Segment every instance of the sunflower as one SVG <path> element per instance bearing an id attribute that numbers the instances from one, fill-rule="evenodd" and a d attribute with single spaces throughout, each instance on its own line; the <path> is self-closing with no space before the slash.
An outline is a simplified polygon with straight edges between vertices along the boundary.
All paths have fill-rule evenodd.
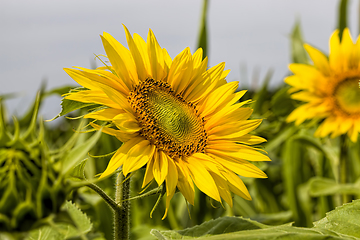
<path id="1" fill-rule="evenodd" d="M 285 78 L 285 82 L 291 86 L 292 98 L 306 103 L 298 107 L 288 116 L 287 121 L 290 122 L 295 121 L 296 126 L 309 119 L 323 120 L 315 132 L 315 136 L 320 137 L 324 137 L 330 134 L 332 138 L 347 133 L 352 142 L 356 142 L 360 131 L 360 39 L 359 37 L 354 45 L 348 28 L 346 28 L 343 32 L 341 43 L 339 37 L 339 30 L 334 31 L 330 39 L 330 53 L 328 58 L 321 52 L 309 45 L 305 44 L 304 46 L 313 62 L 313 65 L 299 64 L 294 63 L 289 65 L 290 69 L 295 75 Z"/>
<path id="2" fill-rule="evenodd" d="M 221 202 L 221 198 L 232 207 L 232 192 L 246 199 L 251 200 L 248 190 L 238 175 L 246 177 L 266 178 L 265 173 L 247 161 L 270 161 L 263 151 L 253 146 L 267 140 L 249 133 L 260 125 L 262 119 L 248 120 L 253 110 L 244 106 L 248 101 L 239 102 L 245 91 L 236 92 L 238 82 L 227 83 L 225 78 L 229 71 L 224 71 L 225 63 L 221 63 L 207 70 L 207 58 L 203 59 L 203 52 L 200 48 L 192 55 L 188 47 L 172 60 L 165 48 L 160 47 L 151 29 L 145 42 L 137 33 L 132 36 L 124 25 L 129 50 L 107 33 L 103 33 L 101 37 L 110 66 L 106 65 L 94 70 L 78 67 L 65 70 L 76 82 L 83 86 L 85 90 L 69 92 L 65 99 L 87 103 L 93 103 L 105 106 L 101 110 L 89 113 L 83 117 L 107 122 L 111 125 L 103 127 L 102 131 L 119 139 L 123 144 L 112 157 L 106 169 L 99 178 L 108 176 L 122 166 L 122 173 L 126 175 L 147 165 L 142 187 L 147 186 L 154 178 L 158 185 L 166 183 L 166 206 L 165 217 L 171 200 L 177 188 L 190 204 L 194 204 L 194 185 L 214 200 Z M 96 130 L 102 127 L 94 123 L 90 123 Z"/>

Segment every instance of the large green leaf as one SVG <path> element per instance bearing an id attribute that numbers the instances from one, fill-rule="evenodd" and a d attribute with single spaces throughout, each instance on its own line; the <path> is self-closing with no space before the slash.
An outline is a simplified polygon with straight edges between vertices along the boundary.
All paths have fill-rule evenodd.
<path id="1" fill-rule="evenodd" d="M 153 230 L 150 232 L 160 240 L 191 239 L 195 239 L 199 240 L 204 239 L 218 240 L 229 239 L 238 239 L 255 240 L 281 239 L 305 239 L 309 240 L 328 239 L 357 239 L 357 238 L 341 234 L 330 230 L 318 228 L 301 228 L 288 225 L 274 226 L 269 226 L 261 224 L 251 220 L 238 217 L 223 217 L 203 223 L 202 225 L 196 226 L 188 229 L 177 231 L 163 231 Z"/>
<path id="2" fill-rule="evenodd" d="M 271 226 L 262 224 L 249 219 L 245 219 L 240 217 L 224 217 L 209 221 L 194 227 L 178 231 L 166 231 L 152 230 L 151 234 L 161 240 L 176 239 L 211 239 L 215 240 L 226 239 L 297 239 L 305 239 L 309 240 L 314 239 L 360 239 L 360 200 L 356 200 L 351 203 L 346 204 L 328 213 L 326 217 L 315 223 L 313 228 L 306 228 L 294 227 L 289 224 L 277 226 Z"/>
<path id="3" fill-rule="evenodd" d="M 345 204 L 326 214 L 326 217 L 314 223 L 315 228 L 321 228 L 349 235 L 360 238 L 360 199 L 354 201 L 351 203 Z"/>

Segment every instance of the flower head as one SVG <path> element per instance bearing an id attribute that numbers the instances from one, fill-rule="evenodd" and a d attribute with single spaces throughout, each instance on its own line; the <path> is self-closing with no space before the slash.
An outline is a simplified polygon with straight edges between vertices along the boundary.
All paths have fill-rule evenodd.
<path id="1" fill-rule="evenodd" d="M 296 126 L 308 119 L 314 119 L 323 120 L 315 133 L 315 136 L 324 137 L 330 134 L 332 138 L 347 133 L 350 139 L 356 143 L 360 129 L 360 40 L 358 39 L 354 45 L 349 30 L 345 29 L 342 36 L 342 41 L 339 40 L 339 31 L 337 30 L 333 33 L 330 39 L 330 53 L 328 58 L 321 52 L 309 45 L 305 44 L 305 48 L 313 62 L 313 65 L 297 64 L 290 64 L 289 68 L 295 75 L 286 78 L 285 82 L 292 86 L 290 90 L 293 94 L 290 96 L 294 99 L 302 101 L 306 103 L 295 109 L 288 117 L 288 122 L 295 121 Z"/>
<path id="2" fill-rule="evenodd" d="M 202 49 L 199 49 L 192 55 L 188 47 L 172 60 L 166 50 L 160 47 L 151 29 L 146 42 L 137 34 L 131 35 L 124 25 L 129 50 L 119 43 L 109 33 L 104 33 L 101 37 L 110 65 L 93 70 L 82 68 L 64 70 L 86 90 L 70 93 L 64 98 L 85 103 L 94 103 L 106 106 L 103 110 L 89 113 L 84 117 L 109 122 L 111 126 L 103 127 L 102 132 L 116 136 L 123 144 L 112 157 L 101 177 L 108 176 L 121 166 L 124 176 L 146 165 L 143 188 L 154 179 L 160 185 L 166 182 L 167 210 L 176 189 L 180 190 L 189 203 L 194 204 L 194 183 L 203 192 L 217 201 L 225 200 L 228 204 L 232 205 L 231 191 L 247 200 L 252 199 L 239 176 L 265 178 L 266 176 L 262 171 L 247 161 L 269 161 L 268 157 L 252 146 L 263 142 L 266 140 L 248 133 L 259 126 L 262 120 L 248 120 L 252 112 L 251 108 L 243 107 L 246 102 L 237 102 L 246 91 L 235 92 L 238 87 L 238 82 L 226 83 L 225 78 L 229 71 L 224 71 L 225 64 L 221 63 L 207 70 L 207 58 L 203 59 Z M 99 125 L 92 123 L 93 128 L 100 129 Z"/>

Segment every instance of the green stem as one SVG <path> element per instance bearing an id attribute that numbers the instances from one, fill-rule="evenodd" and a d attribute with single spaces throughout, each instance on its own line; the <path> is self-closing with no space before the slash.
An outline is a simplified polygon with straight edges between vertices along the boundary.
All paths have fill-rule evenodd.
<path id="1" fill-rule="evenodd" d="M 95 184 L 91 183 L 87 185 L 87 186 L 93 190 L 97 193 L 98 193 L 100 197 L 102 197 L 109 206 L 115 211 L 116 208 L 118 208 L 118 206 L 116 202 L 109 196 L 99 187 Z"/>
<path id="2" fill-rule="evenodd" d="M 347 153 L 346 136 L 344 133 L 340 138 L 340 167 L 339 171 L 340 181 L 341 184 L 346 184 L 347 182 L 348 167 L 347 164 Z M 349 202 L 349 197 L 345 192 L 342 196 L 342 204 Z"/>
<path id="3" fill-rule="evenodd" d="M 122 172 L 120 172 L 117 177 L 115 189 L 115 200 L 117 204 L 117 208 L 114 211 L 114 240 L 129 240 L 130 222 L 129 214 L 130 210 L 130 204 L 129 200 L 130 196 L 130 178 L 125 179 L 125 178 Z"/>

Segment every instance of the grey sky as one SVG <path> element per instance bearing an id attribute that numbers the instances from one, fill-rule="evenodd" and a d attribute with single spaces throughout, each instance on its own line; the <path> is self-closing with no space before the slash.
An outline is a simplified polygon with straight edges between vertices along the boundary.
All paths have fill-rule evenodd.
<path id="1" fill-rule="evenodd" d="M 69 0 L 56 1 L 34 0 L 30 1 L 20 0 L 1 0 L 0 5 L 0 94 L 11 92 L 21 92 L 23 97 L 6 102 L 11 111 L 23 112 L 33 98 L 43 79 L 47 79 L 49 88 L 76 83 L 61 69 L 73 66 L 90 67 L 90 61 L 93 57 L 93 53 L 100 54 L 104 53 L 99 35 L 104 31 L 108 32 L 127 47 L 122 22 L 126 25 L 131 33 L 138 33 L 145 39 L 149 28 L 153 30 L 161 46 L 167 49 L 172 58 L 188 45 L 194 53 L 197 38 L 202 1 L 186 0 L 180 1 L 158 0 L 147 1 Z M 290 60 L 289 53 L 289 34 L 297 17 L 301 20 L 304 36 L 307 42 L 328 52 L 328 38 L 336 26 L 336 19 L 338 0 L 304 0 L 300 1 L 282 0 L 254 0 L 250 1 L 240 0 L 210 1 L 209 10 L 209 49 L 210 66 L 226 61 L 226 68 L 231 70 L 227 81 L 240 80 L 240 66 L 245 64 L 250 78 L 255 67 L 260 68 L 260 80 L 271 67 L 275 72 L 272 81 L 273 85 L 280 83 L 287 72 L 287 66 Z M 47 100 L 42 113 L 49 119 L 60 111 L 60 98 L 53 97 Z M 357 15 L 358 1 L 350 1 L 350 28 L 354 38 L 357 33 Z"/>

